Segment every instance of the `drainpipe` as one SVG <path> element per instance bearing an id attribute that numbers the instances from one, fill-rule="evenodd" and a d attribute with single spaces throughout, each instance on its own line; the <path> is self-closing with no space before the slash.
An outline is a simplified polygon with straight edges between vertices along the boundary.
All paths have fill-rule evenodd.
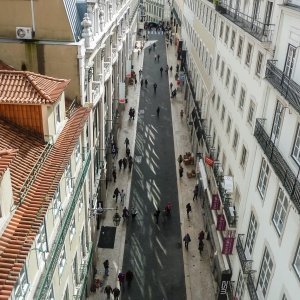
<path id="1" fill-rule="evenodd" d="M 34 9 L 33 0 L 31 0 L 31 7 L 32 21 L 32 26 L 33 30 L 32 35 L 33 39 L 35 36 L 35 26 L 34 13 Z"/>

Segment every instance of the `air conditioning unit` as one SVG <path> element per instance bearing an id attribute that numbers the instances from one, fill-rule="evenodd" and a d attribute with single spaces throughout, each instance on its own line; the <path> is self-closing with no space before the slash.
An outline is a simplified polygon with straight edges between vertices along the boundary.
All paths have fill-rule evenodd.
<path id="1" fill-rule="evenodd" d="M 33 37 L 32 32 L 32 28 L 30 27 L 16 27 L 16 38 L 19 39 L 32 39 Z"/>

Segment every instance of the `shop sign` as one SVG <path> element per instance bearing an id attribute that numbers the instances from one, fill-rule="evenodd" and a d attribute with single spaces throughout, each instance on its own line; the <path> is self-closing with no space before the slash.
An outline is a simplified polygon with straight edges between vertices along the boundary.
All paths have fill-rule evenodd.
<path id="1" fill-rule="evenodd" d="M 119 82 L 119 103 L 123 103 L 127 102 L 125 100 L 125 83 L 123 82 Z"/>
<path id="2" fill-rule="evenodd" d="M 226 192 L 227 193 L 231 193 L 232 195 L 233 191 L 233 177 L 229 176 L 224 176 L 224 188 Z"/>
<path id="3" fill-rule="evenodd" d="M 220 208 L 220 199 L 218 195 L 219 194 L 214 194 L 213 193 L 212 198 L 211 210 L 219 210 Z"/>
<path id="4" fill-rule="evenodd" d="M 232 278 L 232 273 L 226 273 L 229 271 L 223 271 L 222 274 L 221 278 L 221 282 L 219 290 L 219 294 L 217 300 L 227 300 L 227 293 L 229 283 L 230 285 L 231 276 Z"/>
<path id="5" fill-rule="evenodd" d="M 219 214 L 217 217 L 217 223 L 216 230 L 220 231 L 224 231 L 226 227 L 226 220 L 224 214 Z"/>
<path id="6" fill-rule="evenodd" d="M 223 239 L 223 243 L 222 254 L 229 255 L 231 255 L 233 250 L 234 240 L 234 238 L 232 237 L 227 237 Z"/>
<path id="7" fill-rule="evenodd" d="M 205 163 L 210 166 L 213 167 L 214 163 L 213 158 L 212 160 L 209 156 L 205 156 Z"/>
<path id="8" fill-rule="evenodd" d="M 131 60 L 127 60 L 126 63 L 126 77 L 129 78 L 131 77 Z"/>

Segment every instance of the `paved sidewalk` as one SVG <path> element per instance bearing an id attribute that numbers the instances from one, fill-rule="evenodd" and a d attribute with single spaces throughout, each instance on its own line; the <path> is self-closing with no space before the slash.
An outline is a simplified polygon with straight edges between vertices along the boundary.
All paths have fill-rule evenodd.
<path id="1" fill-rule="evenodd" d="M 208 250 L 207 245 L 208 241 L 204 240 L 204 250 L 200 256 L 198 248 L 198 234 L 203 228 L 203 220 L 202 215 L 203 211 L 201 207 L 202 202 L 199 198 L 194 202 L 192 201 L 193 195 L 193 190 L 196 183 L 195 178 L 187 178 L 186 172 L 196 168 L 195 166 L 184 166 L 184 177 L 180 180 L 177 172 L 177 179 L 180 210 L 181 230 L 182 238 L 188 232 L 191 237 L 191 241 L 188 252 L 183 246 L 183 252 L 186 292 L 186 299 L 191 300 L 196 300 L 203 299 L 212 300 L 216 297 L 215 293 L 214 282 L 210 267 Z M 117 228 L 114 249 L 98 249 L 97 271 L 104 274 L 103 261 L 108 259 L 110 264 L 109 275 L 105 280 L 104 287 L 108 284 L 113 288 L 119 285 L 117 274 L 122 269 L 126 232 L 126 225 L 122 221 Z M 191 144 L 189 136 L 189 130 L 186 121 L 186 114 L 181 120 L 180 112 L 185 106 L 185 102 L 183 99 L 183 93 L 178 92 L 176 99 L 170 99 L 171 103 L 175 153 L 175 159 L 180 155 L 191 151 Z M 130 107 L 134 107 L 137 115 L 139 102 L 140 90 L 140 85 L 137 83 L 137 87 L 129 86 L 128 91 L 128 102 L 125 106 L 125 110 L 122 115 L 122 124 L 118 136 L 119 158 L 125 156 L 125 138 L 129 137 L 131 154 L 134 158 L 135 141 L 137 120 L 137 116 L 134 121 L 128 122 L 128 111 Z M 116 202 L 112 196 L 115 188 L 124 189 L 126 196 L 125 206 L 128 208 L 129 199 L 131 184 L 131 173 L 128 169 L 119 171 L 118 163 L 118 159 L 114 160 L 117 167 L 117 183 L 110 182 L 108 186 L 107 195 L 107 207 L 116 207 Z M 169 45 L 167 52 L 167 59 L 169 67 L 173 65 L 173 73 L 169 72 L 169 78 L 176 87 L 176 82 L 174 78 L 177 62 L 175 54 L 175 47 L 173 43 L 173 46 Z M 138 73 L 143 61 L 144 49 L 138 57 L 137 50 L 134 50 L 132 61 L 138 79 Z M 102 220 L 101 225 L 108 226 L 113 226 L 112 215 L 115 212 L 106 212 L 106 218 Z M 107 299 L 100 287 L 96 294 L 90 295 L 88 299 Z M 192 212 L 190 215 L 190 220 L 187 220 L 186 205 L 189 201 L 192 206 Z M 119 197 L 118 201 L 119 211 L 119 215 L 123 212 Z M 177 160 L 175 165 L 178 167 Z"/>

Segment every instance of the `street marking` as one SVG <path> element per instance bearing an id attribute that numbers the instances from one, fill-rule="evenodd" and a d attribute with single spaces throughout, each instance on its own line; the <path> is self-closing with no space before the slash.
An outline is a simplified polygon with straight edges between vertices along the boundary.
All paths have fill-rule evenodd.
<path id="1" fill-rule="evenodd" d="M 143 156 L 135 156 L 135 160 L 137 163 L 141 163 L 142 157 Z"/>

